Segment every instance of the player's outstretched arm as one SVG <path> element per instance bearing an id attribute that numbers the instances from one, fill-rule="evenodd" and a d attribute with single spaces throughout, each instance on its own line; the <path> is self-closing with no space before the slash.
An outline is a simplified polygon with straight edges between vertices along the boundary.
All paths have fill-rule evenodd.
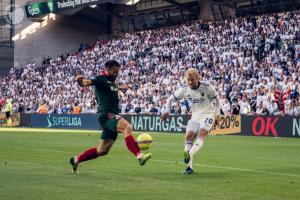
<path id="1" fill-rule="evenodd" d="M 168 112 L 163 113 L 160 117 L 160 120 L 163 121 L 167 119 L 169 117 L 170 113 Z"/>
<path id="2" fill-rule="evenodd" d="M 160 120 L 162 121 L 166 120 L 169 116 L 170 114 L 170 110 L 172 102 L 176 99 L 174 97 L 173 95 L 169 97 L 166 102 L 166 112 L 165 112 L 161 115 Z"/>
<path id="3" fill-rule="evenodd" d="M 92 80 L 87 79 L 83 79 L 85 78 L 81 75 L 77 75 L 79 76 L 76 76 L 75 80 L 76 80 L 78 84 L 82 87 L 91 86 L 93 85 Z"/>
<path id="4" fill-rule="evenodd" d="M 216 115 L 215 116 L 215 120 L 214 124 L 215 126 L 219 125 L 220 120 L 221 116 L 218 114 Z"/>
<path id="5" fill-rule="evenodd" d="M 184 90 L 185 92 L 185 88 L 181 88 L 177 90 L 176 90 L 173 95 L 172 95 L 167 99 L 166 104 L 166 112 L 161 115 L 160 120 L 163 121 L 167 119 L 169 117 L 170 113 L 171 106 L 173 101 L 181 99 L 185 97 Z"/>

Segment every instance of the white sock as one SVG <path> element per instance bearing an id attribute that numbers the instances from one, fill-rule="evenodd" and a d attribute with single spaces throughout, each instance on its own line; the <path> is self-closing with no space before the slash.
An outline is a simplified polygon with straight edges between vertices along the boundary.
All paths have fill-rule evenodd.
<path id="1" fill-rule="evenodd" d="M 143 153 L 142 152 L 140 153 L 136 156 L 137 159 L 141 159 L 143 157 Z"/>
<path id="2" fill-rule="evenodd" d="M 189 153 L 190 155 L 190 160 L 188 164 L 189 167 L 192 168 L 193 168 L 192 164 L 194 155 L 201 149 L 204 143 L 203 139 L 199 138 L 197 138 L 197 139 L 194 143 Z"/>
<path id="3" fill-rule="evenodd" d="M 78 164 L 78 157 L 76 156 L 74 156 L 74 163 L 77 164 Z"/>
<path id="4" fill-rule="evenodd" d="M 194 142 L 190 141 L 185 140 L 185 151 L 190 151 L 193 145 L 193 143 Z"/>

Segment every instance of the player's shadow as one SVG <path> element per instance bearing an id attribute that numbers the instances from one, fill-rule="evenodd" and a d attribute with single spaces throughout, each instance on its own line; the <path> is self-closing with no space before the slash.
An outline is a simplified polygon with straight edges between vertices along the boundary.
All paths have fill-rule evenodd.
<path id="1" fill-rule="evenodd" d="M 215 172 L 217 171 L 212 172 L 198 171 L 190 175 L 183 175 L 182 172 L 178 172 L 160 173 L 156 173 L 161 177 L 165 177 L 167 180 L 170 176 L 173 177 L 186 177 L 196 178 L 211 179 L 209 180 L 217 179 L 215 180 L 225 179 L 230 177 L 230 174 L 225 172 Z"/>
<path id="2" fill-rule="evenodd" d="M 195 172 L 189 176 L 192 176 L 202 178 L 209 178 L 210 180 L 214 179 L 219 180 L 223 178 L 225 179 L 226 178 L 230 176 L 231 175 L 225 172 L 215 172 L 217 171 L 211 172 L 200 171 L 199 172 Z"/>

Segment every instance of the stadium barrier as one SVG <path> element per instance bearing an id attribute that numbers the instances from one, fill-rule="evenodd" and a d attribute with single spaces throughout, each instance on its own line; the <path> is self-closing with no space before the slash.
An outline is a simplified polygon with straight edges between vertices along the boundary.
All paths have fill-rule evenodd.
<path id="1" fill-rule="evenodd" d="M 277 137 L 300 137 L 300 117 L 298 116 L 242 116 L 242 125 L 241 134 L 244 135 L 254 136 Z"/>
<path id="2" fill-rule="evenodd" d="M 97 130 L 101 129 L 101 128 L 98 122 L 97 117 L 95 114 L 82 114 L 78 115 L 68 114 L 31 114 L 30 119 L 30 127 L 37 128 L 51 128 L 72 129 L 82 129 L 93 130 Z"/>
<path id="3" fill-rule="evenodd" d="M 184 115 L 177 115 L 171 116 L 166 120 L 163 122 L 160 121 L 160 116 L 156 115 L 122 115 L 126 120 L 130 122 L 133 128 L 133 130 L 137 131 L 146 132 L 166 132 L 179 133 L 184 132 L 184 125 L 186 125 L 188 120 L 188 116 Z"/>
<path id="4" fill-rule="evenodd" d="M 20 113 L 12 113 L 11 116 L 12 122 L 9 126 L 19 126 L 20 124 Z M 0 127 L 4 127 L 8 126 L 7 124 L 6 114 L 1 112 L 0 115 Z"/>
<path id="5" fill-rule="evenodd" d="M 241 125 L 242 127 L 241 120 L 241 116 L 239 115 L 235 115 L 231 116 L 221 116 L 220 121 L 218 126 L 214 126 L 211 131 L 210 134 L 218 135 L 233 134 L 240 134 L 241 130 Z"/>
<path id="6" fill-rule="evenodd" d="M 21 113 L 20 116 L 20 126 L 23 127 L 31 127 L 31 115 L 33 114 L 25 113 Z"/>
<path id="7" fill-rule="evenodd" d="M 93 114 L 82 114 L 78 115 L 66 114 L 21 114 L 21 126 L 31 127 L 36 128 L 52 128 L 75 129 L 101 130 L 100 126 L 97 119 L 97 115 Z M 187 123 L 190 118 L 190 115 L 171 115 L 166 121 L 162 122 L 160 120 L 160 116 L 154 115 L 122 115 L 125 119 L 129 121 L 135 131 L 148 132 L 160 132 L 181 133 L 185 132 L 185 130 Z M 241 131 L 241 120 L 240 116 L 222 116 L 219 125 L 213 128 L 211 134 L 239 134 Z"/>
<path id="8" fill-rule="evenodd" d="M 181 133 L 185 132 L 185 130 L 187 123 L 190 118 L 190 115 L 173 115 L 163 122 L 160 121 L 160 116 L 154 115 L 123 115 L 123 117 L 129 121 L 135 131 L 150 132 L 164 132 L 177 133 Z M 241 131 L 241 120 L 240 116 L 222 116 L 219 125 L 212 128 L 211 134 L 219 135 L 220 134 L 239 134 Z"/>
<path id="9" fill-rule="evenodd" d="M 239 115 L 235 116 L 222 116 L 219 125 L 214 127 L 210 133 L 216 135 L 235 134 L 251 136 L 294 137 L 300 138 L 300 116 L 252 116 Z M 96 114 L 82 114 L 78 115 L 66 114 L 20 114 L 13 114 L 13 125 L 21 124 L 20 126 L 39 128 L 52 128 L 75 129 L 102 130 L 98 122 Z M 162 122 L 160 120 L 160 116 L 156 115 L 121 115 L 130 122 L 134 130 L 138 132 L 159 132 L 180 133 L 184 133 L 187 123 L 190 118 L 190 115 L 171 115 L 166 121 Z M 5 113 L 0 113 L 0 125 L 2 126 L 6 124 Z"/>

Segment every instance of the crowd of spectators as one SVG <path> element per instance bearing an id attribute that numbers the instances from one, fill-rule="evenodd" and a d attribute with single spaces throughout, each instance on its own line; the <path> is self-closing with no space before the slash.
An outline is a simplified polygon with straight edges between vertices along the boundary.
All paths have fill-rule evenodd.
<path id="1" fill-rule="evenodd" d="M 275 115 L 279 114 L 300 115 L 300 109 L 300 11 L 283 13 L 271 14 L 260 16 L 234 19 L 221 22 L 212 22 L 204 23 L 200 21 L 161 29 L 121 34 L 108 40 L 98 41 L 93 47 L 80 49 L 80 53 L 75 54 L 61 55 L 56 58 L 45 58 L 42 63 L 31 62 L 21 68 L 14 68 L 4 77 L 0 78 L 0 109 L 2 100 L 8 96 L 12 99 L 14 111 L 25 112 L 36 112 L 41 102 L 45 102 L 49 113 L 71 113 L 75 103 L 81 107 L 81 113 L 95 113 L 97 106 L 93 88 L 80 88 L 73 78 L 78 74 L 82 74 L 88 79 L 100 73 L 105 62 L 109 59 L 115 59 L 121 63 L 121 73 L 117 81 L 119 85 L 126 84 L 132 88 L 124 92 L 119 91 L 120 99 L 120 108 L 122 113 L 154 113 L 158 114 L 164 112 L 166 99 L 177 89 L 185 84 L 184 77 L 185 70 L 191 67 L 198 69 L 201 76 L 201 80 L 212 84 L 218 92 L 221 100 L 221 110 L 223 114 L 266 114 Z M 187 101 L 182 100 L 174 103 L 172 107 L 172 113 L 181 114 L 191 112 Z"/>

